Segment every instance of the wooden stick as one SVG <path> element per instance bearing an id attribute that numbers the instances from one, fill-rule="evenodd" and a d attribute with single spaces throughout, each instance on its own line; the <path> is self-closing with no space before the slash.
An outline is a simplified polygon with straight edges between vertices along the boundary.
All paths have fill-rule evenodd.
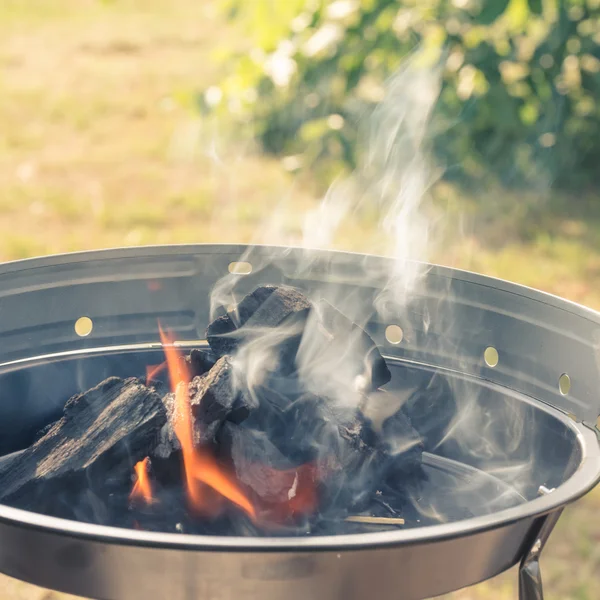
<path id="1" fill-rule="evenodd" d="M 406 521 L 402 518 L 384 517 L 363 516 L 359 515 L 350 516 L 345 519 L 346 522 L 350 522 L 367 524 L 380 525 L 404 525 Z"/>

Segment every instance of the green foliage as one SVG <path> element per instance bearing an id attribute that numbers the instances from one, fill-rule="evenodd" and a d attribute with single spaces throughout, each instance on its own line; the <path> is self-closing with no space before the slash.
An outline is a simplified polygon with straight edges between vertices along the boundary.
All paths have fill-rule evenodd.
<path id="1" fill-rule="evenodd" d="M 287 163 L 312 168 L 325 173 L 355 166 L 360 148 L 356 142 L 360 123 L 383 94 L 385 84 L 417 47 L 441 66 L 442 88 L 430 126 L 434 148 L 449 177 L 480 181 L 483 176 L 498 179 L 506 185 L 550 183 L 574 188 L 600 183 L 600 22 L 600 0 L 337 0 L 330 2 L 315 0 L 227 0 L 223 8 L 249 29 L 254 46 L 233 57 L 234 71 L 220 85 L 221 94 L 202 95 L 203 108 L 233 113 L 238 127 L 249 127 L 266 151 L 295 158 Z"/>

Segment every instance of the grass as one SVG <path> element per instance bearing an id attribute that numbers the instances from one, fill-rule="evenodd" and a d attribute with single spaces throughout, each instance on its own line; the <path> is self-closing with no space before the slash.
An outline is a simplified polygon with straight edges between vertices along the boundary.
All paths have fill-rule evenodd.
<path id="1" fill-rule="evenodd" d="M 218 80 L 218 66 L 210 57 L 220 43 L 241 43 L 232 26 L 223 24 L 212 2 L 188 0 L 3 0 L 0 6 L 0 210 L 0 261 L 45 254 L 117 246 L 183 242 L 299 241 L 301 234 L 301 214 L 316 203 L 311 182 L 295 181 L 278 160 L 261 156 L 249 144 L 227 139 L 218 123 L 202 121 L 193 110 L 195 93 Z M 595 194 L 573 200 L 556 195 L 501 195 L 487 190 L 485 203 L 445 185 L 435 189 L 436 203 L 442 210 L 447 233 L 431 260 L 514 280 L 600 309 L 600 212 Z M 543 567 L 547 599 L 594 599 L 600 584 L 600 491 L 595 491 L 566 511 L 544 552 Z M 360 221 L 351 219 L 335 242 L 338 247 L 375 252 L 381 248 L 380 237 L 373 227 L 373 214 Z M 507 600 L 515 597 L 515 571 L 447 597 L 457 600 Z M 67 597 L 0 576 L 0 600 L 54 600 Z M 260 229 L 266 216 L 273 216 L 283 197 L 289 209 L 279 220 L 277 229 Z"/>

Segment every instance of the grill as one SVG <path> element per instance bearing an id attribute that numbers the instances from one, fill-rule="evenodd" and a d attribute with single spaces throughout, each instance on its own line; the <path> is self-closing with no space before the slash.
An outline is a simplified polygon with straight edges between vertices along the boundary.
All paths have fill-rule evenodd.
<path id="1" fill-rule="evenodd" d="M 520 563 L 520 600 L 533 600 L 543 597 L 538 558 L 564 506 L 588 492 L 600 480 L 600 448 L 598 443 L 600 315 L 573 303 L 508 282 L 427 264 L 426 275 L 404 308 L 396 310 L 385 322 L 374 314 L 366 326 L 393 371 L 390 386 L 414 399 L 416 389 L 427 402 L 415 403 L 411 418 L 425 438 L 424 468 L 429 478 L 415 503 L 415 516 L 402 528 L 332 535 L 285 538 L 179 535 L 80 523 L 0 505 L 0 570 L 11 576 L 48 588 L 95 598 L 269 598 L 417 599 L 443 594 L 484 580 Z M 260 246 L 196 245 L 123 249 L 49 257 L 5 264 L 0 267 L 0 438 L 0 460 L 9 461 L 13 453 L 29 445 L 38 430 L 58 416 L 67 397 L 111 375 L 128 376 L 156 363 L 162 350 L 157 329 L 157 318 L 175 332 L 182 347 L 201 347 L 210 312 L 210 290 L 228 271 L 236 278 L 235 293 L 241 297 L 260 284 L 284 284 L 329 296 L 353 296 L 369 315 L 391 265 L 387 258 L 337 252 L 311 252 L 311 269 L 302 269 L 304 250 Z"/>

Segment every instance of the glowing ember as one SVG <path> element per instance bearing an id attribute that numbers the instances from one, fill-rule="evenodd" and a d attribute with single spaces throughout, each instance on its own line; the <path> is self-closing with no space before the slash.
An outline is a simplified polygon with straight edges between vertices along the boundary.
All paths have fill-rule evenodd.
<path id="1" fill-rule="evenodd" d="M 270 507 L 269 514 L 271 520 L 279 522 L 286 522 L 290 516 L 308 515 L 314 513 L 317 509 L 318 501 L 316 479 L 317 481 L 318 469 L 312 464 L 304 464 L 295 469 L 284 471 L 272 470 L 273 476 L 285 481 L 289 486 L 286 499 L 278 501 L 274 505 Z"/>
<path id="2" fill-rule="evenodd" d="M 149 459 L 147 456 L 144 460 L 138 462 L 134 467 L 137 479 L 130 495 L 130 501 L 137 501 L 142 500 L 147 504 L 151 504 L 153 500 L 152 489 L 148 473 Z"/>
<path id="3" fill-rule="evenodd" d="M 172 390 L 175 395 L 175 410 L 174 427 L 175 433 L 181 445 L 185 472 L 187 493 L 191 506 L 200 511 L 204 511 L 208 508 L 202 488 L 203 484 L 208 486 L 244 510 L 252 519 L 256 519 L 256 512 L 254 507 L 235 480 L 217 462 L 211 454 L 205 449 L 195 447 L 193 439 L 193 428 L 188 387 L 191 379 L 189 371 L 178 348 L 173 345 L 174 340 L 169 334 L 164 332 L 159 324 L 159 331 L 165 354 Z"/>

